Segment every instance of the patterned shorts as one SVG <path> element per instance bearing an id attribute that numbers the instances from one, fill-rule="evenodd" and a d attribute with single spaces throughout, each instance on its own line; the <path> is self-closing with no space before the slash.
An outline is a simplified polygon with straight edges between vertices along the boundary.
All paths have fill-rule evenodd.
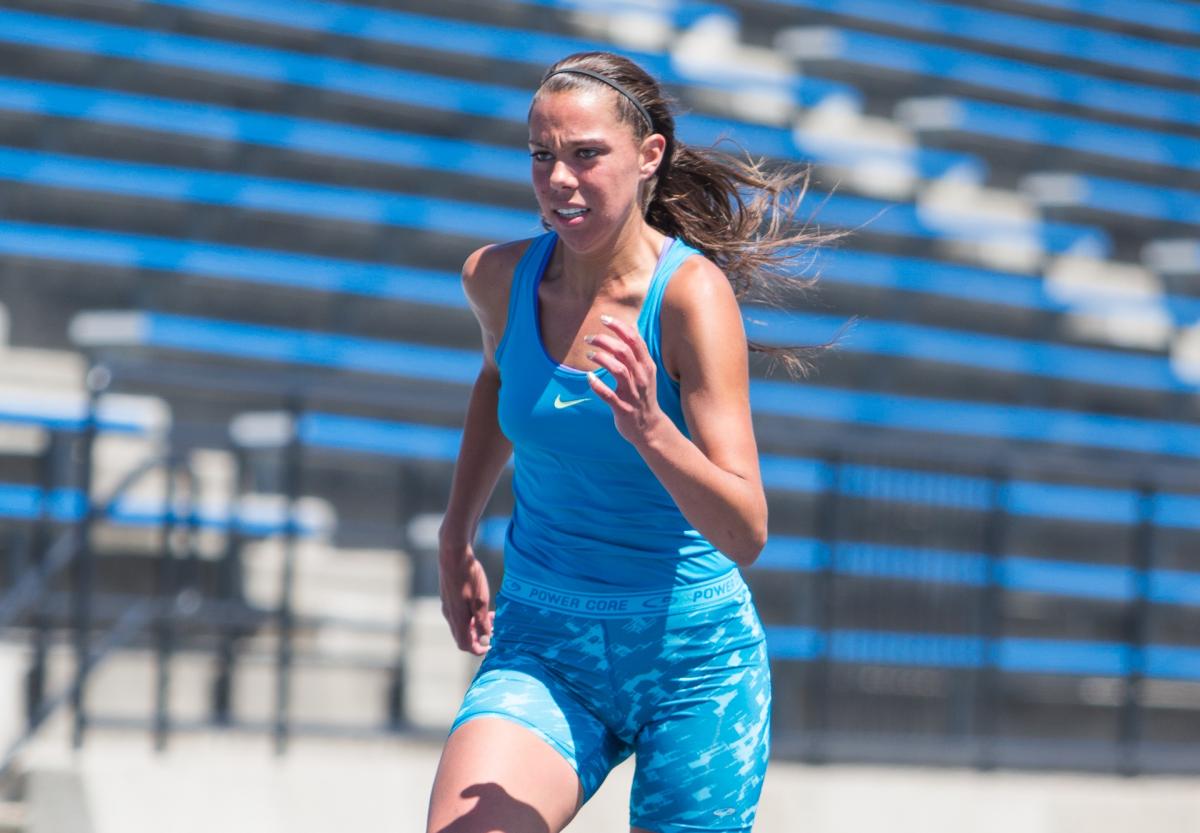
<path id="1" fill-rule="evenodd" d="M 451 731 L 474 717 L 499 716 L 529 728 L 559 752 L 578 773 L 586 802 L 618 763 L 635 753 L 636 765 L 630 801 L 630 824 L 660 833 L 750 832 L 768 761 L 771 683 L 763 629 L 747 587 L 736 569 L 716 580 L 677 589 L 673 593 L 620 596 L 567 593 L 506 577 L 498 597 L 491 646 L 469 688 Z"/>

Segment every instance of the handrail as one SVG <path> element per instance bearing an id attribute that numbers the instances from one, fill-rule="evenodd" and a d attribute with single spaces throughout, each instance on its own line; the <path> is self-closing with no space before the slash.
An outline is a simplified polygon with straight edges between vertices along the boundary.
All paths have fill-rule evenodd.
<path id="1" fill-rule="evenodd" d="M 55 697 L 40 702 L 30 711 L 25 729 L 9 746 L 0 763 L 0 780 L 7 775 L 20 751 L 29 743 L 49 716 L 65 703 L 72 702 L 76 704 L 75 743 L 80 743 L 83 726 L 82 713 L 82 692 L 91 672 L 110 653 L 127 642 L 150 622 L 161 621 L 169 614 L 171 603 L 160 588 L 157 598 L 143 599 L 127 608 L 99 645 L 94 648 L 87 646 L 85 634 L 77 634 L 77 646 L 84 646 L 85 655 L 77 663 L 72 683 Z M 190 522 L 194 520 L 198 481 L 190 466 L 179 462 L 174 454 L 151 454 L 121 478 L 103 501 L 89 502 L 87 516 L 99 509 L 102 516 L 110 514 L 124 495 L 149 473 L 164 465 L 167 469 L 168 495 L 163 515 L 164 557 L 170 558 L 169 537 L 180 514 Z M 0 630 L 10 625 L 33 606 L 43 602 L 52 594 L 51 581 L 57 574 L 77 563 L 86 549 L 87 529 L 78 525 L 64 531 L 46 552 L 46 556 L 28 569 L 0 601 Z M 159 705 L 156 725 L 160 746 L 165 735 L 165 726 L 162 714 L 165 703 L 163 640 L 170 640 L 166 629 L 160 634 Z M 173 483 L 176 472 L 181 466 L 188 480 L 190 507 L 186 513 L 176 513 Z M 83 607 L 90 622 L 76 622 L 77 627 L 90 628 L 91 597 L 95 592 L 88 581 L 86 586 L 74 588 L 76 614 Z"/>
<path id="2" fill-rule="evenodd" d="M 81 552 L 78 529 L 73 527 L 64 531 L 48 550 L 44 560 L 29 567 L 0 600 L 0 629 L 8 627 L 34 604 L 46 597 L 49 582 L 54 576 L 72 564 Z M 168 460 L 167 455 L 158 455 L 147 459 L 123 478 L 111 492 L 108 500 L 103 502 L 102 515 L 112 511 L 126 490 L 134 485 L 137 479 L 158 464 Z"/>
<path id="3" fill-rule="evenodd" d="M 11 743 L 0 761 L 0 779 L 6 778 L 23 748 L 30 742 L 47 719 L 62 705 L 76 698 L 90 672 L 110 653 L 123 645 L 146 626 L 155 616 L 155 600 L 145 598 L 127 609 L 102 642 L 91 650 L 83 667 L 78 669 L 71 684 L 55 696 L 43 702 L 30 718 L 29 724 L 19 737 Z"/>

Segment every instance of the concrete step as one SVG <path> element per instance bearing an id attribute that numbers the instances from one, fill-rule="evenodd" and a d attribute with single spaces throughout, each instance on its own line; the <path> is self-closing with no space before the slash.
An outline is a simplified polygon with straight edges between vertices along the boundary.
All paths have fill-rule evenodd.
<path id="1" fill-rule="evenodd" d="M 0 833 L 28 833 L 28 804 L 22 801 L 0 801 Z"/>

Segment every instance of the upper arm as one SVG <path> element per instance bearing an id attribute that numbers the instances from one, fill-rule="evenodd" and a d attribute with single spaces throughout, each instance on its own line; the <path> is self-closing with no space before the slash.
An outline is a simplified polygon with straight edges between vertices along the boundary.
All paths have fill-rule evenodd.
<path id="1" fill-rule="evenodd" d="M 513 273 L 529 241 L 485 246 L 473 252 L 466 260 L 462 268 L 461 277 L 464 293 L 480 327 L 485 366 L 495 368 L 495 349 L 502 339 L 507 318 Z"/>
<path id="2" fill-rule="evenodd" d="M 709 260 L 694 255 L 679 268 L 666 289 L 662 311 L 663 365 L 679 380 L 682 409 L 692 440 L 714 464 L 751 482 L 762 484 L 750 410 L 748 348 L 741 310 L 726 276 Z"/>

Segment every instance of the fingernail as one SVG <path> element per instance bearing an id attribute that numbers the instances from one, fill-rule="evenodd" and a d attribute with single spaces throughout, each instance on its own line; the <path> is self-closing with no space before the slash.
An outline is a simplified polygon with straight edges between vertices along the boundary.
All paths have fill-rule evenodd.
<path id="1" fill-rule="evenodd" d="M 587 343 L 592 343 L 594 336 L 595 335 L 589 334 L 584 336 L 583 340 Z"/>
<path id="2" fill-rule="evenodd" d="M 594 351 L 589 351 L 586 353 L 586 357 L 588 360 L 592 360 L 595 354 Z"/>
<path id="3" fill-rule="evenodd" d="M 593 381 L 596 379 L 596 375 L 594 371 L 588 371 L 586 375 L 589 381 Z"/>
<path id="4" fill-rule="evenodd" d="M 612 316 L 606 314 L 602 314 L 600 317 L 601 322 L 604 324 L 609 324 L 613 321 Z"/>

